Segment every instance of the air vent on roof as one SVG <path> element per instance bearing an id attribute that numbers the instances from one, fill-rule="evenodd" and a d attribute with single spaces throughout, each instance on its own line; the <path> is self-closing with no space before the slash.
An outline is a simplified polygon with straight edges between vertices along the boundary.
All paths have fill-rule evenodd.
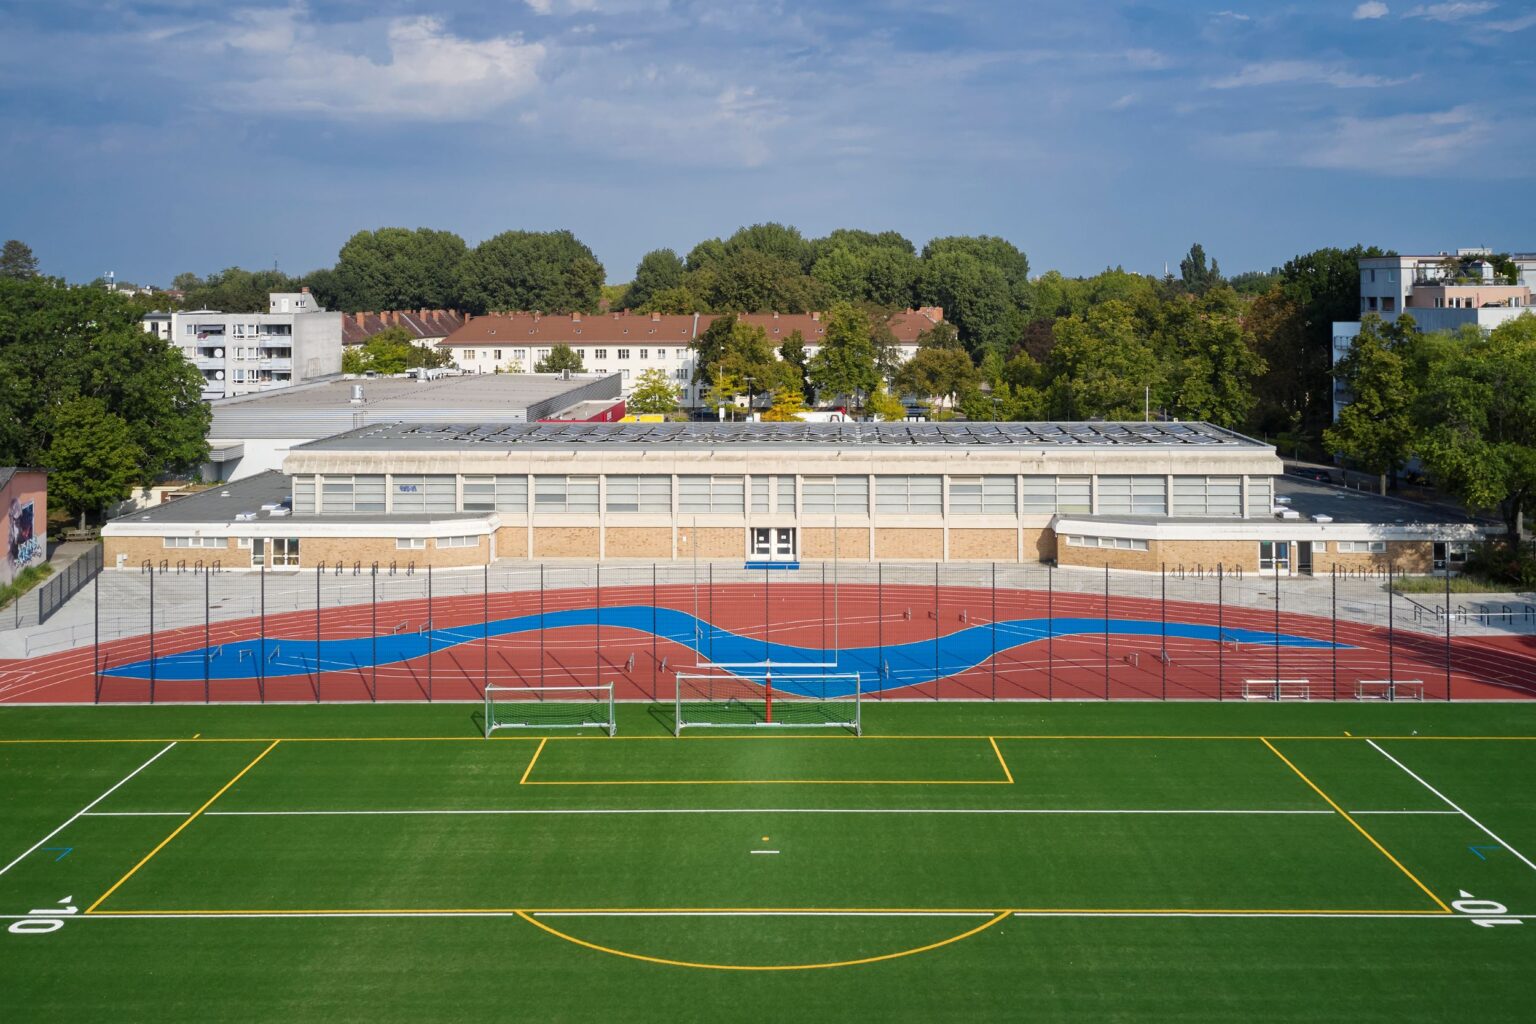
<path id="1" fill-rule="evenodd" d="M 1314 522 L 1323 523 L 1329 523 L 1333 522 L 1333 517 L 1325 514 L 1318 513 L 1313 515 L 1311 517 Z"/>
<path id="2" fill-rule="evenodd" d="M 235 520 L 240 522 L 253 521 L 257 519 L 257 513 L 253 512 L 241 512 L 236 514 Z"/>

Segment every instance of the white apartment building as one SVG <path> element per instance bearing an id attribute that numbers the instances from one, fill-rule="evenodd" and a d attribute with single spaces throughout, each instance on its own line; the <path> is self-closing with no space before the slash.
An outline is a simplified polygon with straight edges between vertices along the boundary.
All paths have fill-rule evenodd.
<path id="1" fill-rule="evenodd" d="M 559 344 L 567 345 L 579 355 L 586 372 L 621 376 L 623 394 L 628 397 L 642 371 L 660 368 L 679 389 L 682 406 L 702 405 L 704 388 L 693 384 L 696 366 L 695 351 L 689 346 L 717 317 L 709 314 L 637 314 L 625 312 L 595 315 L 577 313 L 547 316 L 535 313 L 492 314 L 468 318 L 465 324 L 438 344 L 451 352 L 457 366 L 470 373 L 529 372 Z M 777 349 L 798 330 L 804 340 L 808 358 L 818 352 L 825 330 L 821 312 L 799 314 L 744 314 L 740 319 L 763 328 L 767 341 Z M 886 323 L 895 338 L 901 361 L 916 352 L 918 335 L 943 321 L 943 311 L 936 306 L 894 313 Z"/>
<path id="2" fill-rule="evenodd" d="M 277 389 L 341 372 L 342 313 L 323 310 L 306 288 L 296 293 L 271 293 L 267 313 L 228 313 L 212 310 L 199 310 L 149 314 L 143 319 L 144 329 L 177 345 L 204 377 L 203 399 L 210 400 Z"/>
<path id="3" fill-rule="evenodd" d="M 1452 253 L 1363 258 L 1359 261 L 1361 317 L 1373 312 L 1389 323 L 1405 313 L 1411 315 L 1422 332 L 1454 330 L 1473 324 L 1486 333 L 1505 321 L 1529 313 L 1536 314 L 1531 287 L 1536 284 L 1536 253 L 1511 254 L 1516 273 L 1513 281 L 1499 276 L 1489 259 L 1494 253 L 1487 248 L 1461 248 Z M 1336 364 L 1348 353 L 1361 328 L 1361 320 L 1333 322 L 1331 363 Z M 1334 419 L 1351 397 L 1342 382 L 1335 381 L 1333 396 Z"/>

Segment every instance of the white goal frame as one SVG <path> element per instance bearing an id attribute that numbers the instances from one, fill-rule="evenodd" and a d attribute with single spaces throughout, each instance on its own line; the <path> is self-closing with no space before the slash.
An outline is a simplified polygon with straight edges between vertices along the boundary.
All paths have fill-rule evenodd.
<path id="1" fill-rule="evenodd" d="M 1360 701 L 1379 700 L 1393 702 L 1400 700 L 1424 700 L 1424 682 L 1419 679 L 1359 679 L 1356 686 L 1356 699 Z"/>
<path id="2" fill-rule="evenodd" d="M 1291 678 L 1287 679 L 1244 679 L 1242 697 L 1246 700 L 1258 699 L 1279 701 L 1294 700 L 1310 701 L 1311 695 L 1310 680 L 1305 678 Z"/>
<path id="3" fill-rule="evenodd" d="M 862 680 L 859 672 L 821 672 L 808 674 L 803 671 L 765 673 L 762 678 L 753 678 L 720 666 L 702 666 L 696 671 L 680 671 L 676 674 L 674 692 L 674 735 L 680 737 L 684 728 L 757 728 L 780 729 L 818 728 L 848 729 L 862 737 Z M 745 690 L 750 687 L 760 688 L 761 693 L 748 696 L 745 700 L 764 703 L 765 718 L 753 721 L 688 721 L 684 709 L 689 704 L 728 704 L 740 700 L 735 695 L 717 698 L 688 696 L 690 681 L 734 684 Z M 792 707 L 797 705 L 814 704 L 830 707 L 841 705 L 850 709 L 850 713 L 824 721 L 773 720 L 769 717 L 774 704 Z M 831 698 L 810 697 L 774 687 L 778 685 L 832 680 L 853 681 L 852 694 Z"/>
<path id="4" fill-rule="evenodd" d="M 486 687 L 484 695 L 484 721 L 486 739 L 499 729 L 528 729 L 601 728 L 611 737 L 617 734 L 613 684 L 597 684 L 589 686 L 543 686 L 519 687 L 490 685 Z M 516 694 L 524 696 L 516 701 L 502 700 L 503 707 L 515 704 L 546 705 L 553 704 L 606 707 L 606 721 L 595 720 L 596 716 L 584 716 L 581 721 L 558 722 L 506 721 L 496 718 L 496 698 L 497 694 Z"/>

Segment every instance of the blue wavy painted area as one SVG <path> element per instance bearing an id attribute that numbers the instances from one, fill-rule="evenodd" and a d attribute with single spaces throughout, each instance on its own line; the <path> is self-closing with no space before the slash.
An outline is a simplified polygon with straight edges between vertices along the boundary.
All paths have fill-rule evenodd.
<path id="1" fill-rule="evenodd" d="M 241 641 L 110 667 L 106 675 L 143 679 L 190 680 L 241 680 L 309 676 L 318 665 L 321 672 L 354 671 L 399 664 L 492 637 L 508 637 L 567 627 L 603 627 L 654 635 L 697 652 L 699 664 L 757 665 L 732 672 L 760 682 L 766 675 L 765 661 L 782 666 L 775 672 L 775 688 L 835 697 L 836 680 L 797 681 L 793 677 L 858 672 L 865 688 L 909 686 L 951 676 L 985 663 L 990 657 L 1052 637 L 1102 636 L 1186 639 L 1305 649 L 1349 648 L 1311 637 L 1184 622 L 1113 618 L 1038 618 L 974 625 L 934 640 L 836 650 L 782 644 L 736 634 L 676 609 L 634 605 L 556 611 L 443 629 L 407 634 L 314 641 L 296 638 L 263 638 Z"/>

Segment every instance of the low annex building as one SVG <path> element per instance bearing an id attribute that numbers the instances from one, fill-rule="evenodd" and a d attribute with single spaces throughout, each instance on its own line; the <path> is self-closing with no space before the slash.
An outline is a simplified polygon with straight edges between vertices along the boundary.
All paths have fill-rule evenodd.
<path id="1" fill-rule="evenodd" d="M 1382 512 L 1352 492 L 1286 480 L 1273 447 L 1207 423 L 943 423 L 375 424 L 295 447 L 276 471 L 110 522 L 103 531 L 108 564 L 122 568 L 199 561 L 227 568 L 400 565 L 469 566 L 497 559 L 702 559 L 792 562 L 800 560 L 1038 562 L 1151 570 L 1165 564 L 1290 574 L 1395 563 L 1408 571 L 1428 571 L 1434 558 L 1482 537 L 1486 525 L 1397 508 Z"/>

